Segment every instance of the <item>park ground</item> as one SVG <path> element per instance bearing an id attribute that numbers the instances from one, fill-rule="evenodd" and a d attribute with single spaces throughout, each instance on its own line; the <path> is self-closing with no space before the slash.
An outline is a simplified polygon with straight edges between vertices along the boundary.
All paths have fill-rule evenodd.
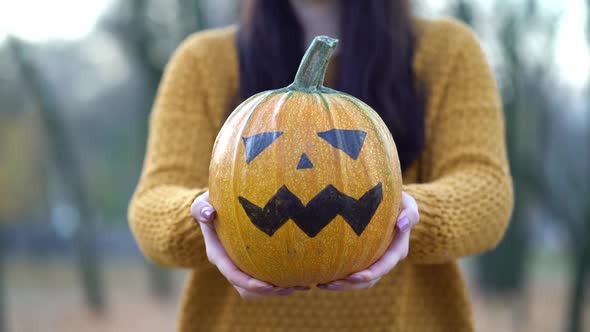
<path id="1" fill-rule="evenodd" d="M 62 259 L 30 260 L 19 259 L 7 261 L 7 300 L 8 332 L 33 332 L 37 331 L 52 332 L 79 332 L 120 332 L 134 331 L 151 332 L 174 331 L 180 295 L 185 275 L 182 271 L 175 272 L 173 277 L 175 286 L 171 298 L 157 301 L 148 290 L 146 267 L 140 260 L 110 261 L 104 265 L 105 281 L 108 300 L 108 309 L 101 315 L 94 314 L 83 304 L 76 272 L 69 263 Z M 560 331 L 564 329 L 567 306 L 568 279 L 564 269 L 552 269 L 542 268 L 537 270 L 529 280 L 525 296 L 510 299 L 483 293 L 475 286 L 470 273 L 466 273 L 471 290 L 478 331 Z M 590 326 L 590 305 L 586 305 L 586 326 Z"/>

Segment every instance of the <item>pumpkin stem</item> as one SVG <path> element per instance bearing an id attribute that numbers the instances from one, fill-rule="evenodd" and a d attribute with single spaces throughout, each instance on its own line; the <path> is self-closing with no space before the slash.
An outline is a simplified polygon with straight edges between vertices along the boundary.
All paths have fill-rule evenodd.
<path id="1" fill-rule="evenodd" d="M 332 55 L 339 40 L 325 36 L 316 36 L 303 57 L 293 83 L 291 84 L 290 88 L 301 90 L 316 90 L 323 86 L 325 74 Z"/>

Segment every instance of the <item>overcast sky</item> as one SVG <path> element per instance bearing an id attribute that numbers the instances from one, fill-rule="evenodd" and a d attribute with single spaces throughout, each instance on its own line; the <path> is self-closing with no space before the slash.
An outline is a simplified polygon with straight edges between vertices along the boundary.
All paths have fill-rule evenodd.
<path id="1" fill-rule="evenodd" d="M 42 42 L 53 40 L 74 40 L 80 38 L 91 32 L 99 17 L 111 4 L 114 0 L 53 0 L 49 1 L 37 0 L 2 0 L 0 4 L 0 43 L 9 32 L 29 41 Z M 540 2 L 543 8 L 547 10 L 562 12 L 562 18 L 560 24 L 555 57 L 560 77 L 564 83 L 575 89 L 581 89 L 588 79 L 590 71 L 590 53 L 584 38 L 585 10 L 584 0 L 545 0 Z M 446 0 L 423 0 L 423 4 L 429 7 L 429 11 L 433 13 L 439 12 L 450 2 Z M 489 7 L 492 2 L 488 0 L 473 0 L 485 7 Z"/>

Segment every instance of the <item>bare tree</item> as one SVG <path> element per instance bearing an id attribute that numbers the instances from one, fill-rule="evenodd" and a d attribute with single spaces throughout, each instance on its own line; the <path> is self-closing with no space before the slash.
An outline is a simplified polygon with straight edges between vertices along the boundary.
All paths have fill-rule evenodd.
<path id="1" fill-rule="evenodd" d="M 551 94 L 546 92 L 551 89 L 551 65 L 553 59 L 545 54 L 535 55 L 528 47 L 527 38 L 532 34 L 545 37 L 541 41 L 545 49 L 550 49 L 554 44 L 557 25 L 557 17 L 540 12 L 536 0 L 524 0 L 521 5 L 506 6 L 506 1 L 498 0 L 494 12 L 497 46 L 502 60 L 499 69 L 503 106 L 506 122 L 506 135 L 509 161 L 514 183 L 515 204 L 511 222 L 503 240 L 496 249 L 479 257 L 477 261 L 479 284 L 485 289 L 497 294 L 511 295 L 515 293 L 519 294 L 518 301 L 510 302 L 516 305 L 514 317 L 515 330 L 520 330 L 526 311 L 525 283 L 526 279 L 526 260 L 528 259 L 530 210 L 543 204 L 546 200 L 545 191 L 544 161 L 547 157 L 545 149 L 548 143 L 547 131 L 551 112 Z M 464 0 L 457 0 L 454 13 L 467 23 L 473 23 L 474 9 L 471 2 Z"/>
<path id="2" fill-rule="evenodd" d="M 584 331 L 584 305 L 587 296 L 586 292 L 590 278 L 590 223 L 590 183 L 586 180 L 588 171 L 590 167 L 590 151 L 588 147 L 590 140 L 590 105 L 586 104 L 585 109 L 586 126 L 574 125 L 562 116 L 561 105 L 554 105 L 550 121 L 551 125 L 549 135 L 551 143 L 547 150 L 549 163 L 545 167 L 543 187 L 547 205 L 551 211 L 562 223 L 569 237 L 569 248 L 572 252 L 572 275 L 567 322 L 567 330 L 571 332 L 579 332 Z M 590 48 L 590 0 L 586 0 L 587 16 L 585 31 L 587 43 Z M 586 93 L 586 103 L 590 102 L 588 98 L 590 93 Z M 590 92 L 590 85 L 585 89 Z"/>
<path id="3" fill-rule="evenodd" d="M 5 252 L 4 254 L 5 249 L 4 248 L 5 244 L 4 233 L 2 225 L 2 221 L 0 218 L 0 332 L 7 332 L 7 320 L 6 305 L 5 300 L 6 302 L 6 296 L 5 291 L 6 293 L 5 277 L 6 279 L 4 268 L 4 258 Z"/>
<path id="4" fill-rule="evenodd" d="M 144 0 L 132 0 L 130 1 L 121 1 L 120 5 L 128 12 L 127 20 L 109 22 L 106 27 L 119 41 L 129 58 L 139 65 L 144 75 L 145 105 L 141 105 L 142 111 L 138 112 L 138 121 L 140 142 L 144 143 L 147 135 L 149 112 L 167 60 L 177 45 L 190 34 L 199 30 L 207 28 L 210 24 L 211 19 L 210 15 L 205 15 L 206 11 L 220 6 L 231 12 L 228 16 L 237 16 L 238 5 L 234 1 L 176 0 L 172 1 Z M 172 286 L 170 271 L 158 267 L 148 262 L 147 265 L 151 288 L 154 294 L 158 297 L 164 298 L 171 294 Z M 162 10 L 171 11 L 171 15 L 166 18 L 160 14 Z M 143 144 L 137 151 L 142 155 L 144 151 Z"/>
<path id="5" fill-rule="evenodd" d="M 553 125 L 551 135 L 553 144 L 550 150 L 552 163 L 546 168 L 546 175 L 545 191 L 550 208 L 563 223 L 570 237 L 570 249 L 573 253 L 572 258 L 572 280 L 567 321 L 568 323 L 567 330 L 571 332 L 579 332 L 584 331 L 583 323 L 584 306 L 590 275 L 590 211 L 590 184 L 587 180 L 587 175 L 590 168 L 590 151 L 588 147 L 590 140 L 589 126 L 590 118 L 590 104 L 586 104 L 585 108 L 586 128 L 579 128 L 566 123 L 560 115 L 554 112 L 552 120 Z M 588 46 L 590 47 L 590 0 L 586 0 L 587 15 L 586 26 L 586 37 Z M 586 103 L 590 102 L 587 92 Z M 585 89 L 590 92 L 590 85 Z"/>
<path id="6" fill-rule="evenodd" d="M 526 31 L 526 26 L 518 23 L 523 13 L 511 11 L 497 13 L 500 24 L 496 27 L 499 46 L 504 61 L 501 70 L 501 78 L 503 109 L 505 114 L 508 150 L 511 171 L 514 176 L 515 196 L 515 206 L 510 225 L 500 245 L 494 250 L 479 257 L 477 261 L 477 274 L 480 286 L 485 290 L 500 294 L 510 295 L 515 292 L 522 292 L 524 287 L 525 273 L 525 264 L 528 242 L 526 228 L 526 211 L 531 199 L 528 180 L 523 176 L 527 171 L 532 155 L 521 151 L 524 144 L 526 150 L 535 143 L 536 136 L 528 135 L 522 138 L 522 127 L 534 121 L 534 116 L 526 102 L 525 79 L 528 75 L 521 59 L 522 36 Z M 472 2 L 464 0 L 457 0 L 453 9 L 454 15 L 469 25 L 475 24 L 474 17 L 476 10 Z"/>
<path id="7" fill-rule="evenodd" d="M 577 126 L 570 123 L 555 111 L 551 119 L 551 129 L 549 133 L 552 141 L 547 150 L 548 160 L 545 170 L 545 191 L 548 207 L 563 224 L 570 239 L 569 248 L 572 252 L 572 279 L 569 304 L 568 331 L 575 332 L 583 331 L 583 314 L 587 283 L 590 276 L 590 243 L 588 239 L 590 235 L 590 182 L 582 180 L 587 178 L 587 173 L 590 168 L 590 151 L 588 147 L 590 136 L 586 128 Z"/>
<path id="8" fill-rule="evenodd" d="M 129 58 L 138 64 L 144 77 L 144 85 L 145 97 L 140 106 L 141 111 L 137 115 L 137 123 L 141 145 L 137 150 L 138 154 L 142 156 L 147 135 L 149 112 L 154 99 L 159 82 L 163 74 L 164 66 L 168 57 L 176 46 L 189 34 L 203 27 L 205 18 L 202 12 L 202 5 L 200 0 L 155 1 L 149 0 L 132 0 L 120 2 L 121 9 L 127 13 L 124 19 L 116 19 L 105 24 L 105 28 L 113 34 Z M 159 267 L 149 262 L 146 262 L 150 287 L 155 297 L 163 299 L 169 297 L 172 293 L 172 281 L 170 271 Z M 160 9 L 172 10 L 173 14 L 168 23 L 162 16 L 153 17 L 153 12 L 159 12 Z M 155 22 L 155 19 L 165 20 L 162 22 Z"/>
<path id="9" fill-rule="evenodd" d="M 68 198 L 78 211 L 79 217 L 74 237 L 75 245 L 77 250 L 81 281 L 86 302 L 90 308 L 99 313 L 105 309 L 105 299 L 102 280 L 99 267 L 96 243 L 95 216 L 89 201 L 80 164 L 70 140 L 67 136 L 59 110 L 59 104 L 50 86 L 45 80 L 28 55 L 23 42 L 12 36 L 8 39 L 8 46 L 19 69 L 21 80 L 29 90 L 31 98 L 36 104 L 36 108 L 40 112 L 42 124 L 47 138 L 47 149 L 59 174 Z"/>

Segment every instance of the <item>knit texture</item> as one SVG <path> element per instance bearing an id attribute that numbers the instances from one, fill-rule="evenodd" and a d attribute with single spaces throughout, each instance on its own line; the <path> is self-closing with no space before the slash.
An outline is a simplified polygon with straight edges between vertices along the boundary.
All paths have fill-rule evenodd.
<path id="1" fill-rule="evenodd" d="M 496 246 L 506 229 L 513 204 L 512 184 L 506 157 L 503 118 L 495 81 L 476 37 L 467 27 L 453 20 L 432 20 L 418 19 L 418 41 L 413 67 L 427 94 L 425 145 L 420 157 L 403 175 L 405 191 L 417 200 L 421 217 L 420 223 L 412 230 L 409 256 L 369 291 L 334 292 L 316 289 L 283 297 L 244 301 L 208 260 L 200 228 L 190 214 L 191 201 L 206 189 L 211 148 L 238 87 L 238 64 L 235 43 L 235 27 L 195 33 L 181 44 L 168 65 L 151 115 L 148 145 L 143 172 L 129 209 L 130 225 L 143 253 L 154 262 L 167 266 L 189 268 L 193 270 L 184 293 L 178 330 L 185 331 L 472 331 L 473 327 L 469 301 L 457 262 L 460 257 L 479 254 Z"/>

